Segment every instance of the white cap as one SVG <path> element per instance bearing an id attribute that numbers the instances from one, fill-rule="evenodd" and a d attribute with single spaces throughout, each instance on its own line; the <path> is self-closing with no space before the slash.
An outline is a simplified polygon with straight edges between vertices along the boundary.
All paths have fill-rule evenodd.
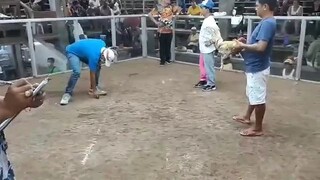
<path id="1" fill-rule="evenodd" d="M 116 59 L 116 55 L 117 56 L 115 51 L 109 48 L 102 48 L 101 50 L 103 54 L 105 61 L 105 65 L 106 67 L 110 67 L 112 62 Z"/>

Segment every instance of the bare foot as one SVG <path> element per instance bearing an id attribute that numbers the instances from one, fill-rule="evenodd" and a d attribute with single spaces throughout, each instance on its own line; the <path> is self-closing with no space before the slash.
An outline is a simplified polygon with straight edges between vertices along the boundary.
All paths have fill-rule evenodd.
<path id="1" fill-rule="evenodd" d="M 264 135 L 262 131 L 260 130 L 258 131 L 256 130 L 252 127 L 241 131 L 240 134 L 241 136 L 245 136 L 250 137 L 260 136 Z"/>
<path id="2" fill-rule="evenodd" d="M 231 118 L 235 121 L 245 124 L 250 125 L 251 124 L 251 120 L 246 118 L 243 116 L 234 116 Z"/>

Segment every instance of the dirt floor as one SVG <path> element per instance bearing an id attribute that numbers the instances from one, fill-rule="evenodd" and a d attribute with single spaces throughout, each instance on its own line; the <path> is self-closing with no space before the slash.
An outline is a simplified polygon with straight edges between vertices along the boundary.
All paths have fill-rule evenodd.
<path id="1" fill-rule="evenodd" d="M 110 180 L 149 180 L 184 179 L 207 180 L 312 180 L 320 179 L 320 86 L 308 83 L 288 81 L 270 77 L 268 106 L 265 123 L 266 134 L 264 137 L 246 138 L 240 136 L 239 131 L 247 126 L 232 122 L 232 116 L 245 111 L 246 106 L 245 79 L 242 73 L 218 72 L 217 76 L 218 88 L 215 92 L 205 93 L 193 88 L 198 79 L 198 68 L 195 66 L 174 64 L 160 68 L 157 61 L 145 59 L 116 64 L 103 72 L 103 83 L 110 94 L 97 100 L 89 98 L 86 94 L 88 86 L 88 72 L 84 71 L 77 87 L 73 102 L 63 107 L 57 104 L 66 84 L 69 74 L 54 76 L 47 90 L 48 98 L 43 106 L 30 112 L 21 114 L 6 130 L 9 147 L 8 152 L 16 171 L 17 178 L 23 180 Z"/>

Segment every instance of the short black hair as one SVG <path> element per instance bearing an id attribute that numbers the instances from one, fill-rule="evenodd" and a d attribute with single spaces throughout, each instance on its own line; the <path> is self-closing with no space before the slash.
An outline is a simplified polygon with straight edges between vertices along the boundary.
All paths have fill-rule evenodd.
<path id="1" fill-rule="evenodd" d="M 260 3 L 262 5 L 267 4 L 269 7 L 270 11 L 275 11 L 278 6 L 278 1 L 276 0 L 257 0 L 259 4 Z"/>

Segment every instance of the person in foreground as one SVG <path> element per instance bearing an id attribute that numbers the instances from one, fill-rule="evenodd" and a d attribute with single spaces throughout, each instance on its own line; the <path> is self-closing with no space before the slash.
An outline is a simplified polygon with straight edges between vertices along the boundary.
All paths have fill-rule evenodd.
<path id="1" fill-rule="evenodd" d="M 202 85 L 202 90 L 208 92 L 208 91 L 212 91 L 216 89 L 215 78 L 215 71 L 214 66 L 215 58 L 214 56 L 215 50 L 219 49 L 223 42 L 220 31 L 219 27 L 218 27 L 214 18 L 210 11 L 214 6 L 214 4 L 212 0 L 204 0 L 200 5 L 201 9 L 202 7 L 201 13 L 204 17 L 204 20 L 201 27 L 199 37 L 199 44 L 200 52 L 203 57 L 205 70 L 207 77 L 206 85 Z"/>
<path id="2" fill-rule="evenodd" d="M 117 52 L 110 48 L 106 48 L 106 44 L 103 40 L 97 39 L 83 39 L 67 46 L 66 51 L 67 56 L 70 67 L 73 71 L 68 82 L 64 95 L 62 97 L 60 104 L 63 105 L 67 105 L 72 97 L 74 88 L 80 76 L 81 70 L 81 62 L 82 62 L 88 65 L 90 70 L 90 84 L 89 95 L 95 98 L 99 98 L 100 95 L 106 95 L 107 93 L 99 87 L 99 79 L 100 75 L 101 65 L 105 63 L 108 68 L 117 56 Z"/>
<path id="3" fill-rule="evenodd" d="M 0 123 L 3 123 L 7 119 L 12 117 L 18 114 L 23 110 L 29 108 L 36 108 L 42 105 L 45 98 L 45 93 L 34 97 L 32 97 L 32 90 L 36 87 L 32 85 L 24 79 L 21 79 L 9 87 L 4 97 L 0 97 Z M 0 132 L 0 180 L 14 180 L 15 178 L 14 172 L 10 162 L 8 159 L 6 150 L 8 148 L 3 128 Z"/>
<path id="4" fill-rule="evenodd" d="M 240 132 L 241 136 L 259 136 L 263 135 L 262 123 L 265 114 L 266 106 L 267 81 L 270 73 L 270 61 L 275 33 L 276 33 L 276 21 L 273 16 L 274 12 L 277 7 L 277 0 L 257 0 L 256 5 L 256 9 L 257 15 L 261 17 L 262 19 L 258 25 L 254 30 L 247 44 L 244 43 L 237 40 L 237 45 L 235 49 L 242 49 L 246 70 L 246 76 L 247 80 L 246 93 L 249 100 L 249 105 L 246 114 L 243 116 L 234 116 L 233 120 L 246 124 L 251 124 L 251 115 L 255 110 L 255 116 L 256 120 L 255 124 L 251 127 Z"/>

